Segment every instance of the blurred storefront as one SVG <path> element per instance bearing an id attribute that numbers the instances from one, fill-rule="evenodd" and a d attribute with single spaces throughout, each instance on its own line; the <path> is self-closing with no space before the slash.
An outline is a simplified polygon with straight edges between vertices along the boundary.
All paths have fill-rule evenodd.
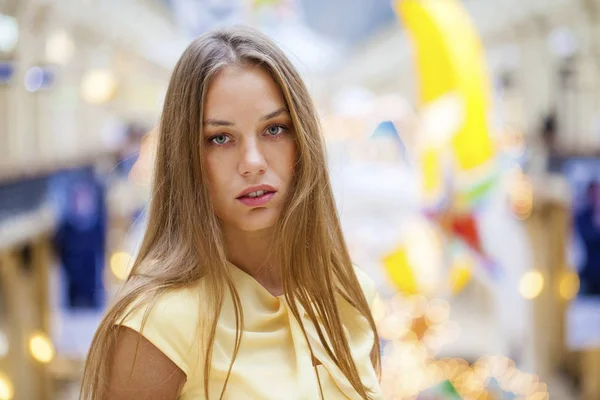
<path id="1" fill-rule="evenodd" d="M 142 234 L 155 135 L 148 134 L 157 123 L 171 69 L 190 39 L 210 28 L 239 23 L 254 25 L 273 37 L 298 66 L 318 105 L 328 149 L 331 176 L 346 238 L 354 260 L 377 282 L 380 298 L 373 311 L 382 337 L 384 366 L 382 381 L 387 399 L 600 399 L 600 301 L 599 288 L 600 211 L 600 132 L 600 1 L 428 0 L 373 1 L 261 0 L 169 0 L 83 1 L 7 0 L 0 2 L 0 399 L 75 399 L 85 354 L 103 310 L 127 275 Z M 131 171 L 141 149 L 144 161 Z"/>

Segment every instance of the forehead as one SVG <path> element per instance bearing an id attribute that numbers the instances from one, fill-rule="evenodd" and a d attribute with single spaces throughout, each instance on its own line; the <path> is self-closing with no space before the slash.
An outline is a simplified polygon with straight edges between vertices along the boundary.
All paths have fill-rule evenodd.
<path id="1" fill-rule="evenodd" d="M 282 94 L 277 84 L 268 72 L 263 68 L 256 66 L 228 66 L 219 71 L 210 83 L 204 104 L 204 113 L 207 118 L 232 118 L 241 114 L 252 114 L 256 113 L 262 115 L 273 111 L 285 105 Z"/>

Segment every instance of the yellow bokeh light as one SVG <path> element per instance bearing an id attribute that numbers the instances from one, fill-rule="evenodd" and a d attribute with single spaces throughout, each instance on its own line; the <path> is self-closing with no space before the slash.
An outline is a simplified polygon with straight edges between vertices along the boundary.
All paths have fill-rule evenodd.
<path id="1" fill-rule="evenodd" d="M 438 324 L 442 323 L 448 319 L 450 312 L 450 304 L 446 300 L 442 299 L 433 299 L 429 301 L 428 307 L 425 312 L 425 316 L 427 320 L 430 324 Z"/>
<path id="2" fill-rule="evenodd" d="M 405 248 L 401 247 L 393 253 L 386 256 L 383 261 L 384 266 L 388 273 L 388 274 L 392 281 L 401 292 L 409 294 L 414 294 L 418 291 L 413 272 L 408 262 Z"/>
<path id="3" fill-rule="evenodd" d="M 11 381 L 4 374 L 0 372 L 0 400 L 10 400 L 13 398 L 14 394 L 14 390 Z"/>
<path id="4" fill-rule="evenodd" d="M 379 333 L 381 337 L 387 340 L 394 340 L 399 338 L 403 336 L 407 332 L 407 328 L 401 319 L 396 316 L 392 315 L 383 319 L 379 327 Z"/>
<path id="5" fill-rule="evenodd" d="M 102 104 L 111 100 L 116 92 L 117 84 L 115 76 L 111 71 L 102 69 L 93 69 L 85 73 L 81 83 L 81 94 L 83 99 L 87 102 L 93 104 Z"/>
<path id="6" fill-rule="evenodd" d="M 408 224 L 406 232 L 411 232 L 406 238 L 406 251 L 407 263 L 412 269 L 415 281 L 418 289 L 418 293 L 430 294 L 435 293 L 443 282 L 443 275 L 442 271 L 443 259 L 443 248 L 440 233 L 437 229 L 426 220 L 422 219 L 416 219 Z"/>
<path id="7" fill-rule="evenodd" d="M 29 341 L 29 347 L 31 354 L 33 358 L 40 362 L 44 363 L 48 363 L 53 359 L 54 355 L 54 347 L 52 343 L 48 337 L 43 333 L 37 333 L 32 335 Z"/>
<path id="8" fill-rule="evenodd" d="M 559 281 L 559 294 L 563 299 L 567 300 L 571 300 L 576 296 L 579 291 L 580 287 L 580 281 L 578 275 L 572 271 L 568 271 L 563 273 Z"/>
<path id="9" fill-rule="evenodd" d="M 406 299 L 406 305 L 408 313 L 412 317 L 410 318 L 415 318 L 423 316 L 428 306 L 428 300 L 425 296 L 421 295 L 414 295 L 416 296 L 411 296 Z"/>
<path id="10" fill-rule="evenodd" d="M 110 263 L 110 268 L 112 272 L 117 278 L 121 280 L 125 280 L 129 274 L 132 262 L 132 256 L 125 252 L 116 252 L 111 256 Z"/>
<path id="11" fill-rule="evenodd" d="M 531 270 L 524 274 L 520 281 L 519 288 L 520 294 L 525 298 L 530 300 L 535 298 L 539 296 L 543 289 L 544 285 L 544 278 L 540 271 L 535 270 Z"/>

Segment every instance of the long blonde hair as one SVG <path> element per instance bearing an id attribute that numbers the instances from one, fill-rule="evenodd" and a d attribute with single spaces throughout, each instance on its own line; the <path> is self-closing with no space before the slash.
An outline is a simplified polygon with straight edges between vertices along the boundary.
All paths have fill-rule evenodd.
<path id="1" fill-rule="evenodd" d="M 285 208 L 276 225 L 274 255 L 281 270 L 284 293 L 293 316 L 300 322 L 298 303 L 306 310 L 328 354 L 363 398 L 370 399 L 370 391 L 362 382 L 352 357 L 335 296 L 340 295 L 368 320 L 374 334 L 371 360 L 376 371 L 380 371 L 380 349 L 375 325 L 366 299 L 355 275 L 339 222 L 327 170 L 325 150 L 317 114 L 308 91 L 296 70 L 280 49 L 266 36 L 250 28 L 236 27 L 206 33 L 193 41 L 185 51 L 174 69 L 167 92 L 161 119 L 147 228 L 140 250 L 124 287 L 123 294 L 108 311 L 95 334 L 86 362 L 81 393 L 82 399 L 104 399 L 110 359 L 117 335 L 116 325 L 133 306 L 152 305 L 160 295 L 167 291 L 190 286 L 202 279 L 213 310 L 204 360 L 204 386 L 207 399 L 210 369 L 215 332 L 225 293 L 231 293 L 237 324 L 237 332 L 230 372 L 240 345 L 243 328 L 243 317 L 240 299 L 228 271 L 220 224 L 211 204 L 203 168 L 202 136 L 204 99 L 212 77 L 224 67 L 234 65 L 259 65 L 267 70 L 280 88 L 291 116 L 296 134 L 297 158 L 293 186 Z M 227 378 L 220 397 L 225 393 Z"/>

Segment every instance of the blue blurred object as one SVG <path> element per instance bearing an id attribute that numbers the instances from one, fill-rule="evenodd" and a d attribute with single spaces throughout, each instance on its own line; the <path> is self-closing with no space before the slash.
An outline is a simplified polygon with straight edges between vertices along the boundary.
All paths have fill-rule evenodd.
<path id="1" fill-rule="evenodd" d="M 597 217 L 600 206 L 600 161 L 596 158 L 571 158 L 563 161 L 562 170 L 570 183 L 573 194 L 573 228 L 582 246 L 583 253 L 578 267 L 581 284 L 580 295 L 587 295 L 600 296 L 600 224 Z"/>
<path id="2" fill-rule="evenodd" d="M 47 189 L 47 178 L 43 177 L 31 178 L 0 183 L 0 221 L 6 218 L 25 213 L 34 211 L 40 207 L 44 201 Z"/>
<path id="3" fill-rule="evenodd" d="M 402 142 L 395 126 L 392 121 L 382 121 L 376 128 L 372 136 L 373 138 L 382 137 L 392 137 L 398 140 L 402 145 Z"/>
<path id="4" fill-rule="evenodd" d="M 55 240 L 58 253 L 65 271 L 67 292 L 68 308 L 98 309 L 103 305 L 104 295 L 102 279 L 103 268 L 105 261 L 105 250 L 107 215 L 104 184 L 96 177 L 92 166 L 79 169 L 70 170 L 59 173 L 52 179 L 52 187 L 56 206 L 59 211 L 60 219 L 58 232 Z"/>
<path id="5" fill-rule="evenodd" d="M 12 78 L 14 75 L 14 64 L 11 62 L 0 62 L 0 84 L 7 84 L 11 82 Z"/>
<path id="6" fill-rule="evenodd" d="M 376 128 L 374 132 L 371 137 L 374 139 L 385 137 L 394 139 L 394 140 L 398 145 L 403 159 L 408 161 L 406 147 L 401 137 L 392 121 L 382 121 Z"/>
<path id="7" fill-rule="evenodd" d="M 24 84 L 27 91 L 31 92 L 35 92 L 42 89 L 46 89 L 52 86 L 55 80 L 55 76 L 54 72 L 50 67 L 34 66 L 29 69 L 26 73 L 24 79 Z"/>
<path id="8" fill-rule="evenodd" d="M 305 15 L 306 24 L 318 33 L 346 44 L 354 44 L 366 39 L 383 26 L 397 23 L 391 2 L 387 0 L 372 0 L 367 2 L 363 0 L 331 0 L 327 1 L 315 0 L 298 0 Z"/>

